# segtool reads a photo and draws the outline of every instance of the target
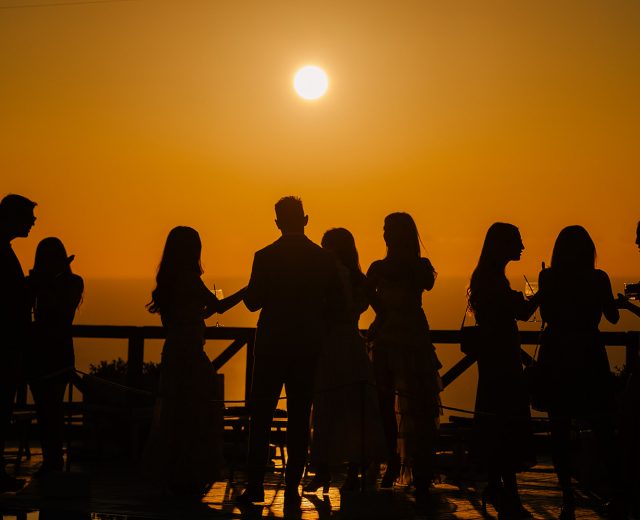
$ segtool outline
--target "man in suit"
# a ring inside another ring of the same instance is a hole
[[[22,357],[28,337],[31,318],[30,304],[24,275],[20,263],[11,246],[11,241],[16,238],[27,237],[36,220],[34,213],[35,203],[19,195],[9,194],[0,201],[0,493],[7,491],[18,491],[24,484],[24,480],[13,478],[6,473],[3,455],[7,431],[10,421],[18,377],[22,367]]]
[[[333,256],[305,236],[304,229],[308,221],[299,198],[289,196],[281,199],[275,204],[276,224],[282,234],[278,240],[255,254],[250,280],[244,298],[245,304],[250,311],[261,310],[257,328],[250,402],[251,422],[248,463],[248,487],[238,499],[239,503],[264,502],[263,480],[269,456],[269,434],[273,417],[283,385],[287,396],[287,449],[288,457],[285,481],[285,505],[298,506],[301,500],[298,489],[305,465],[309,434],[309,423],[317,356],[320,350],[332,317],[344,304],[336,260]]]

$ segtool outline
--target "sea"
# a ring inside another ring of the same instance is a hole
[[[132,279],[86,279],[84,297],[75,319],[75,324],[98,325],[160,325],[159,316],[148,312],[145,308],[154,285],[153,279]],[[466,291],[469,278],[440,276],[432,291],[423,293],[423,305],[432,329],[459,329],[466,310]],[[127,340],[93,339],[75,339],[76,367],[87,372],[92,364],[127,356]],[[478,371],[474,365],[448,387],[442,394],[442,401],[445,406],[466,410],[473,410]],[[245,378],[245,353],[243,349],[220,370],[225,376],[225,398],[229,400],[240,400],[244,398]],[[214,315],[207,321],[208,325],[227,327],[255,327],[258,315],[247,310],[242,303],[222,315]],[[204,277],[205,284],[227,296],[240,289],[247,283],[246,278],[220,278],[212,279]],[[442,374],[463,357],[457,345],[436,345],[437,354],[443,366]],[[640,330],[640,319],[623,310],[619,323],[614,326],[603,320],[600,330],[615,331]],[[162,340],[146,340],[144,361],[157,362],[161,359]],[[624,347],[608,347],[610,364],[613,369],[621,368],[624,363]],[[204,348],[211,360],[228,345],[228,341],[208,341]],[[361,316],[360,327],[365,330],[374,318],[373,312],[369,310]],[[518,324],[521,330],[540,330],[540,320]],[[630,280],[612,278],[614,292],[622,292],[623,283]],[[451,414],[465,415],[461,412],[452,412],[445,410],[445,422]],[[512,280],[513,289],[524,290],[524,279],[520,287]],[[533,347],[528,348],[532,354]]]

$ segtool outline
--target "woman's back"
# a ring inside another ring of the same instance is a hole
[[[376,296],[384,310],[395,310],[414,309],[422,307],[422,291],[432,289],[434,281],[434,272],[431,264],[427,258],[418,258],[414,260],[385,258],[372,264],[367,274],[367,278],[376,291]]]
[[[76,310],[82,298],[83,290],[83,281],[81,277],[69,272],[47,280],[38,280],[32,276],[29,280],[32,292],[34,316],[32,350],[30,368],[31,376],[37,376],[59,369],[74,366],[74,356],[72,332],[72,324]]]
[[[603,314],[610,322],[617,322],[619,315],[616,308],[609,278],[604,271],[597,269],[561,270],[552,267],[542,271],[539,276],[539,285],[542,297],[540,306],[542,319],[555,329],[586,330],[597,330]]]
[[[199,277],[190,273],[184,273],[165,285],[162,300],[162,306],[160,312],[163,325],[167,330],[168,336],[173,332],[182,333],[189,328],[195,332],[203,332],[205,325],[204,320],[207,315],[207,307],[216,298],[206,287]]]
[[[83,291],[83,281],[81,277],[72,273],[65,273],[43,282],[32,284],[34,299],[34,321],[39,329],[44,329],[52,333],[61,332],[70,333],[70,328],[77,308],[81,300]]]

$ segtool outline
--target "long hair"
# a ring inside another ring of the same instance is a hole
[[[59,238],[55,237],[48,237],[41,240],[36,249],[32,273],[41,280],[52,280],[57,277],[63,275],[72,275],[72,271],[70,264],[74,257],[73,255],[68,256],[65,246]],[[78,305],[82,304],[83,294],[83,288],[79,296]]]
[[[572,225],[561,230],[555,242],[553,249],[551,263],[551,267],[565,271],[588,270],[595,268],[596,258],[596,250],[595,245],[588,232],[584,227],[577,225]]]
[[[160,313],[166,305],[168,294],[176,281],[184,275],[198,277],[202,275],[201,258],[201,241],[198,233],[194,228],[183,226],[177,226],[170,231],[166,241],[156,278],[156,287],[152,292],[151,300],[146,307],[150,313]]]
[[[334,253],[340,262],[349,270],[352,281],[362,280],[364,276],[361,269],[359,261],[359,257],[354,238],[351,232],[344,228],[334,228],[325,232],[322,238],[321,243],[322,247]]]
[[[517,227],[509,223],[496,222],[490,226],[485,237],[478,263],[472,274],[468,291],[469,302],[472,309],[476,311],[477,293],[487,287],[496,284],[510,285],[504,271],[514,247],[514,242],[519,240],[519,231]]]
[[[417,227],[413,219],[410,214],[403,212],[397,212],[387,215],[384,221],[384,239],[387,246],[387,258],[420,258],[421,252],[421,242]]]
[[[56,237],[47,237],[39,242],[35,254],[33,271],[39,275],[47,277],[55,276],[61,274],[71,274],[70,261],[74,258],[68,256],[64,245],[60,239]]]

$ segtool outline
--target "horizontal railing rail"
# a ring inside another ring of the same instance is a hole
[[[166,339],[166,334],[164,328],[160,326],[81,325],[80,325],[73,325],[73,338],[98,339],[128,339],[127,360],[127,371],[126,382],[128,386],[137,387],[143,370],[145,339]],[[246,356],[246,363],[245,396],[249,395],[253,365],[253,351],[255,332],[255,328],[239,327],[206,327],[205,332],[205,340],[229,340],[233,341],[212,362],[215,369],[219,370],[245,346],[247,347]]]
[[[73,335],[76,338],[109,339],[124,339],[128,340],[127,367],[127,384],[136,387],[142,372],[144,357],[145,339],[162,339],[166,338],[164,328],[160,326],[79,325],[73,325]],[[215,369],[220,369],[246,346],[245,398],[249,393],[253,369],[253,362],[255,327],[228,327],[207,327],[205,331],[205,340],[232,341],[212,362]],[[630,331],[626,332],[603,332],[602,337],[607,346],[625,346],[625,362],[627,367],[635,367],[637,362],[640,342],[640,331]],[[442,375],[443,384],[445,388],[472,366],[475,360],[465,355]],[[461,330],[431,330],[431,341],[437,345],[460,345]],[[520,331],[521,345],[536,345],[539,340],[539,331]],[[524,350],[523,352],[524,359],[531,358]]]

